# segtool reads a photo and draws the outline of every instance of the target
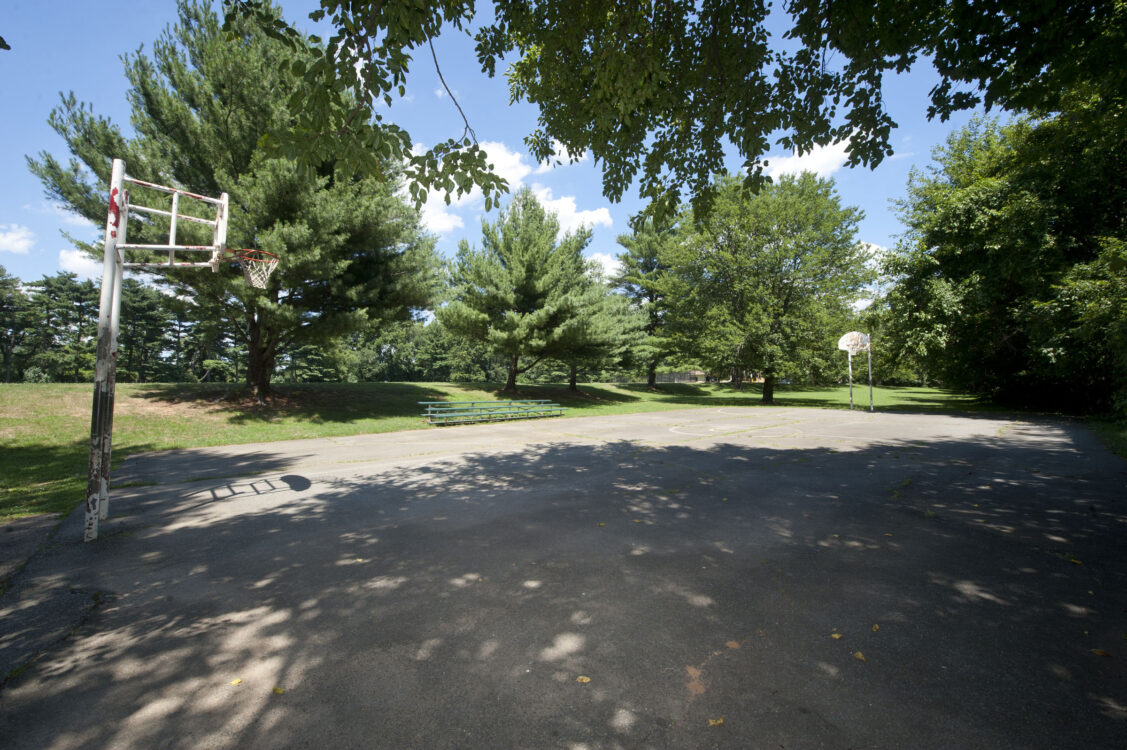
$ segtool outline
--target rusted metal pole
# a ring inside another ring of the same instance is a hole
[[[111,461],[116,383],[116,365],[117,359],[121,300],[123,292],[123,275],[124,267],[120,244],[125,243],[128,227],[129,193],[126,189],[120,211],[120,219],[117,239],[119,247],[115,251],[115,275],[111,314],[110,334],[111,338],[111,365],[108,375],[108,398],[109,408],[105,411],[104,439],[102,445],[102,465],[105,478],[104,490],[100,497],[99,510],[99,517],[101,521],[108,517],[109,503],[108,491],[111,472]]]
[[[114,381],[117,354],[116,329],[117,317],[115,311],[120,303],[120,289],[121,271],[118,255],[119,233],[122,229],[122,213],[126,204],[123,188],[125,166],[122,160],[113,160],[104,248],[103,274],[100,299],[91,428],[90,464],[85,506],[85,521],[84,540],[88,542],[98,538],[99,520],[108,514],[109,458],[111,441]]]

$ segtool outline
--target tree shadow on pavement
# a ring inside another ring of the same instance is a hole
[[[1122,553],[1124,464],[1087,443],[1086,433],[1030,426],[1027,433],[973,441],[890,442],[852,451],[770,449],[729,444],[660,447],[625,441],[598,445],[537,445],[520,452],[474,454],[353,477],[259,477],[192,487],[140,489],[118,505],[120,533],[93,545],[70,545],[30,575],[69,575],[73,584],[105,591],[107,602],[61,647],[4,689],[0,726],[7,747],[156,746],[269,747],[321,742],[392,747],[982,747],[1119,747],[1127,711],[1122,614],[1127,603],[1127,564]]]

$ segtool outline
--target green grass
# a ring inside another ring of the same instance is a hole
[[[1127,422],[1120,421],[1118,422],[1105,419],[1092,419],[1088,423],[1112,452],[1127,458]]]
[[[504,399],[496,384],[404,383],[278,385],[276,403],[264,407],[239,399],[235,385],[123,384],[117,385],[114,427],[114,465],[128,455],[145,451],[434,428],[423,424],[417,401]],[[40,513],[66,513],[84,497],[87,473],[92,386],[88,384],[0,384],[0,521]],[[643,385],[583,385],[578,395],[559,385],[523,385],[518,398],[550,398],[570,408],[569,416],[593,416],[713,406],[759,406],[761,393],[756,385],[739,392],[723,384],[668,384],[652,390]],[[917,411],[968,411],[988,408],[971,398],[932,388],[880,388],[875,390],[875,408]],[[848,409],[848,387],[812,388],[784,386],[776,390],[776,405]],[[857,408],[868,408],[867,388],[853,390]]]

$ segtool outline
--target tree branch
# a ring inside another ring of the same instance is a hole
[[[453,93],[447,84],[444,78],[438,62],[432,39],[428,38],[428,44],[432,53],[432,58],[434,62],[435,68],[441,83],[457,109],[463,120],[465,125],[462,137],[463,139],[468,132],[474,144],[477,144],[476,134],[472,128],[464,112]]]

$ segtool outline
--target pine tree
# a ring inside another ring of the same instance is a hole
[[[619,369],[629,356],[644,340],[645,319],[642,313],[634,309],[627,298],[615,293],[602,276],[600,267],[592,263],[578,288],[581,313],[578,325],[569,328],[564,354],[557,358],[568,368],[568,389],[577,392],[577,379],[580,372],[594,370]]]
[[[666,334],[667,314],[666,296],[664,287],[669,249],[678,237],[675,228],[656,229],[652,219],[648,219],[630,235],[620,235],[616,241],[626,250],[618,255],[622,270],[613,281],[629,298],[633,306],[645,316],[644,338],[636,348],[636,356],[644,363],[648,387],[655,388],[657,369],[670,350],[670,340]]]
[[[13,366],[16,360],[17,351],[32,332],[34,327],[29,298],[21,288],[19,279],[8,274],[4,268],[0,265],[0,360],[4,373],[4,382],[11,382]]]
[[[451,275],[451,302],[437,311],[438,318],[451,333],[484,342],[493,352],[504,357],[508,373],[504,391],[516,392],[516,377],[548,358],[563,358],[579,336],[584,320],[584,261],[581,255],[591,236],[586,228],[558,239],[559,221],[542,207],[528,188],[517,193],[494,225],[483,222],[482,248],[476,251],[463,239]]]
[[[46,152],[28,165],[42,180],[49,195],[101,226],[107,213],[106,189],[112,158],[124,158],[130,176],[207,195],[230,194],[229,248],[260,248],[279,255],[281,263],[265,290],[245,288],[232,263],[216,274],[195,268],[163,272],[157,279],[194,303],[197,320],[223,319],[250,353],[244,375],[260,399],[266,395],[280,355],[306,345],[324,346],[334,337],[382,319],[404,319],[429,302],[437,278],[433,242],[421,233],[417,214],[396,193],[396,183],[372,177],[361,178],[331,163],[322,163],[314,173],[289,160],[266,155],[265,135],[294,123],[297,114],[287,109],[288,96],[298,81],[291,71],[314,58],[312,41],[293,46],[267,35],[255,19],[242,19],[227,35],[207,4],[180,2],[179,21],[154,44],[152,58],[140,53],[125,57],[135,137],[126,139],[118,126],[94,114],[71,95],[51,114],[50,123],[64,138],[74,158],[65,166]],[[164,243],[168,223],[134,216],[129,225],[130,242]],[[135,202],[158,206],[160,198],[137,188]],[[181,227],[177,240],[192,242],[191,226]],[[98,241],[76,244],[98,257]]]

